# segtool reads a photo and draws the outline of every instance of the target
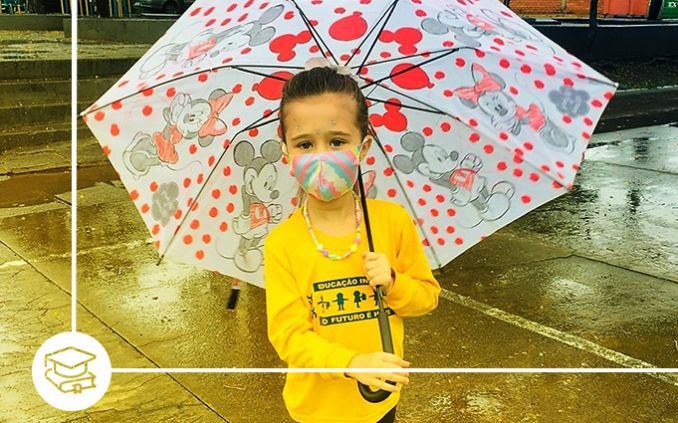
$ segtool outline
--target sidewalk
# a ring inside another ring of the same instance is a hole
[[[447,266],[438,277],[444,288],[438,309],[429,316],[408,321],[407,356],[418,367],[617,367],[626,363],[649,363],[663,368],[675,365],[675,310],[678,306],[678,252],[671,240],[678,236],[678,229],[665,200],[674,196],[678,172],[678,157],[671,153],[678,129],[664,126],[594,136],[574,192],[535,211],[484,241]],[[157,268],[157,254],[149,243],[146,229],[102,153],[94,150],[81,156],[91,164],[79,170],[78,249],[78,327],[103,342],[115,367],[282,367],[266,338],[263,290],[244,285],[237,310],[225,310],[229,287],[225,277],[167,261]],[[70,256],[70,174],[45,171],[41,162],[35,162],[39,173],[11,176],[0,184],[0,256],[2,289],[7,293],[0,305],[6,324],[0,342],[6,349],[0,381],[12,395],[6,397],[12,414],[0,414],[0,420],[85,421],[158,421],[162,420],[251,422],[288,421],[281,398],[282,375],[243,374],[114,375],[111,387],[101,403],[82,413],[61,414],[40,401],[26,372],[36,347],[49,336],[69,328]],[[415,374],[399,406],[398,422],[493,422],[670,421],[678,409],[678,378],[674,375],[497,374],[491,375]],[[60,143],[54,153],[67,156],[69,146]],[[32,155],[26,155],[23,169],[29,172]],[[4,165],[15,162],[6,154]]]
[[[406,356],[417,367],[675,367],[678,357],[676,334],[678,301],[678,223],[675,218],[678,181],[677,127],[663,126],[594,134],[573,192],[526,215],[454,260],[437,275],[444,289],[436,312],[407,322]],[[33,388],[29,370],[37,347],[53,334],[70,329],[71,249],[70,135],[0,151],[0,289],[5,293],[0,300],[0,422],[128,421],[176,421],[254,423],[289,422],[281,396],[284,376],[276,374],[115,374],[105,397],[91,409],[75,413],[58,412],[42,401]],[[78,329],[97,338],[107,349],[114,367],[283,367],[266,338],[264,290],[245,285],[237,309],[225,310],[230,281],[221,275],[166,261],[156,267],[157,254],[148,241],[149,233],[95,139],[85,136],[78,139],[78,222],[77,271]],[[678,414],[678,374],[413,374],[398,408],[398,423],[497,422],[672,422]],[[54,60],[63,62],[67,44],[36,36],[34,49],[50,50]],[[62,74],[54,85],[56,101],[69,102]],[[102,86],[93,84],[81,92],[93,97]],[[89,52],[99,58],[95,44]]]

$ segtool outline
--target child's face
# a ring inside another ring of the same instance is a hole
[[[360,130],[356,123],[357,103],[350,95],[343,93],[325,93],[320,95],[301,98],[287,103],[285,110],[286,150],[290,158],[309,153],[320,153],[329,151],[344,150],[354,147],[362,141]],[[360,154],[362,159],[368,148],[371,140],[368,136]]]

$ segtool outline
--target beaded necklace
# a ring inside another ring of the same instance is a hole
[[[331,253],[319,242],[313,230],[311,222],[308,213],[308,200],[305,201],[302,209],[302,213],[307,225],[308,230],[317,249],[323,256],[336,261],[345,259],[353,253],[357,251],[361,240],[361,221],[359,204],[357,196],[354,196],[355,200],[355,211],[356,233],[353,244],[351,246],[343,255],[339,255]]]

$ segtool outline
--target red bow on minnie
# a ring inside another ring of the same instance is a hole
[[[527,110],[519,106],[516,109],[516,117],[522,122],[527,122],[533,130],[538,131],[542,129],[546,123],[546,119],[541,111],[536,104],[530,104]]]
[[[466,87],[455,89],[454,94],[464,99],[470,100],[474,103],[478,104],[478,99],[483,93],[493,91],[501,91],[502,87],[496,80],[492,79],[490,75],[481,65],[473,64],[472,66],[472,70],[480,73],[482,77],[480,81],[476,82],[476,85],[472,87]]]
[[[218,97],[208,100],[211,110],[208,120],[203,124],[198,133],[199,137],[216,136],[224,134],[227,130],[227,126],[219,117],[220,112],[230,103],[234,95],[230,93],[226,93]]]

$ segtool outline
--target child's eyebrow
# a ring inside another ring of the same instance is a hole
[[[332,135],[340,135],[345,136],[347,137],[351,135],[351,134],[341,131],[335,130],[331,130],[333,131],[329,131],[325,132],[325,134]],[[307,138],[311,137],[312,135],[308,133],[303,133],[295,136],[291,138],[291,141],[294,141],[298,139]]]

